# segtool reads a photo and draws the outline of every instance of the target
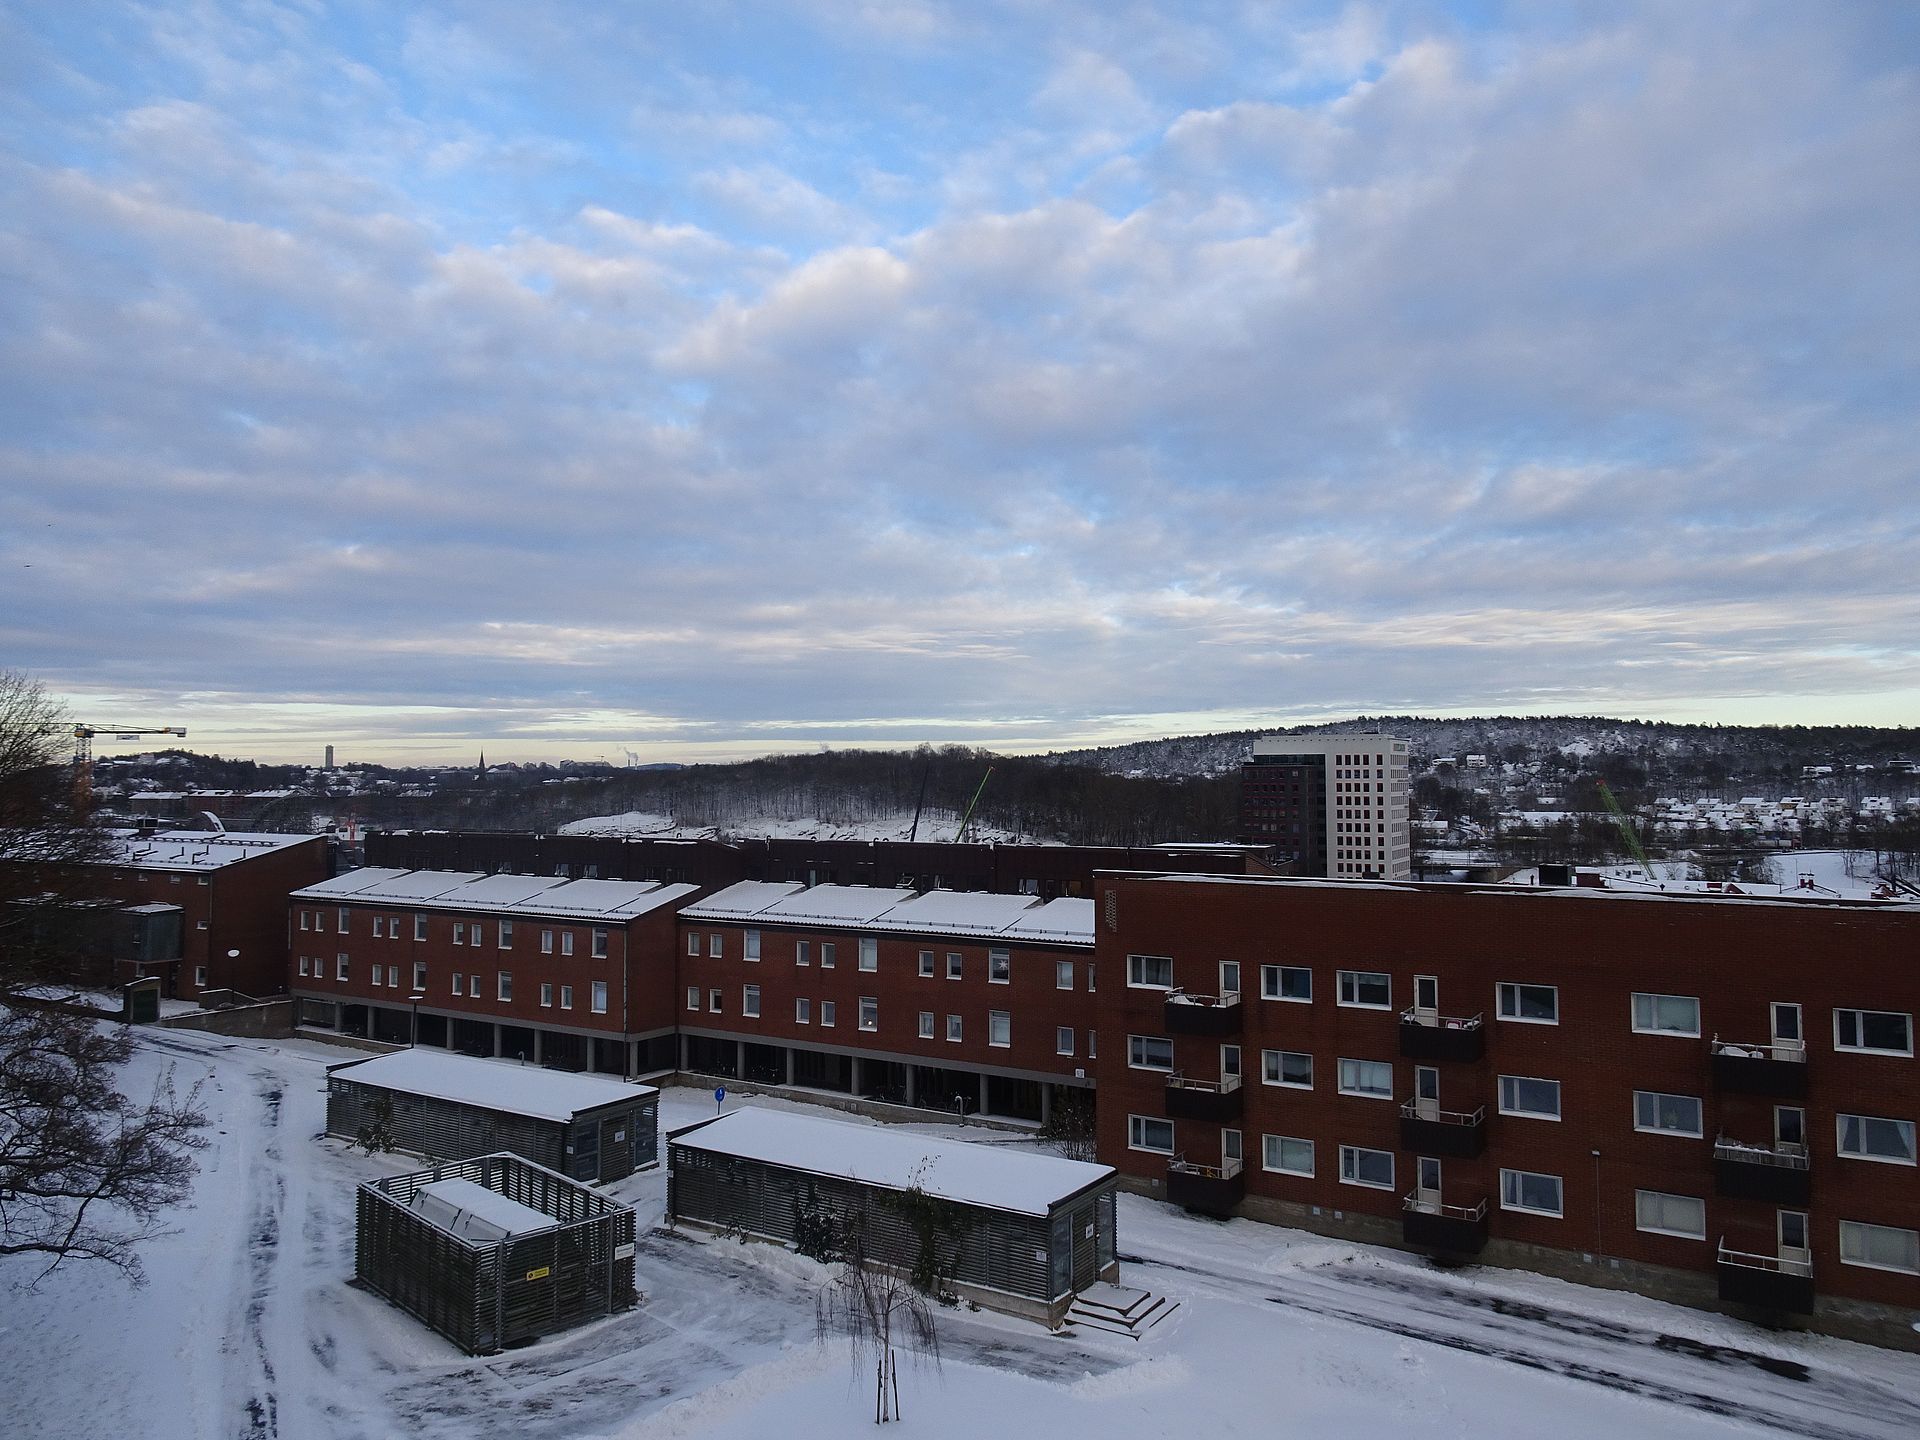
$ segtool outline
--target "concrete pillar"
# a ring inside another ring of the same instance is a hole
[[[905,1068],[905,1103],[909,1106],[915,1106],[917,1102],[916,1084],[917,1078],[917,1068],[909,1063]]]
[[[784,1048],[785,1072],[785,1084],[790,1087],[794,1084],[795,1069],[794,1054],[794,1047],[789,1046]]]
[[[852,1094],[858,1096],[863,1093],[862,1078],[862,1059],[858,1055],[850,1057],[850,1085]]]
[[[1040,1086],[1040,1121],[1043,1127],[1050,1122],[1052,1096],[1054,1087],[1051,1083],[1042,1082]]]
[[[984,1114],[987,1110],[988,1100],[988,1076],[982,1072],[978,1077],[978,1113]]]
[[[690,1037],[683,1032],[678,1037],[678,1068],[684,1071],[689,1069],[688,1058],[690,1042]]]
[[[495,1058],[500,1058],[503,1053],[502,1026],[499,1022],[494,1022],[492,1029],[492,1053]]]
[[[534,1064],[538,1065],[542,1063],[543,1040],[544,1030],[536,1027],[533,1031],[533,1050],[532,1059]],[[591,1055],[588,1062],[591,1069]]]
[[[735,1079],[745,1079],[745,1058],[746,1042],[742,1040],[736,1040],[736,1058]]]

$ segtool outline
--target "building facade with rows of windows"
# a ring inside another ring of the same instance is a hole
[[[286,923],[298,1024],[394,1043],[420,1042],[469,1054],[625,1075],[672,1066],[675,907],[697,892],[689,885],[368,867],[292,892]]]
[[[1381,733],[1328,733],[1258,737],[1242,770],[1240,824],[1243,841],[1270,847],[1276,862],[1286,863],[1290,874],[1351,879],[1406,879],[1412,877],[1408,741]]]
[[[1414,1248],[1451,1260],[1480,1259],[1648,1290],[1683,1301],[1816,1316],[1830,1328],[1909,1344],[1920,1301],[1920,1067],[1914,1049],[1920,907],[1488,887],[1104,875],[1099,888],[1099,1152],[1143,1190],[1198,1210],[1260,1218]]]

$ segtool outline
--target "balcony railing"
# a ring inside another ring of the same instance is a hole
[[[1403,1197],[1403,1243],[1442,1256],[1465,1257],[1479,1254],[1487,1240],[1487,1202],[1484,1198],[1472,1206],[1446,1204],[1414,1192]]]
[[[1807,1053],[1804,1043],[1799,1041],[1777,1041],[1754,1043],[1724,1041],[1716,1035],[1710,1044],[1710,1062],[1714,1083],[1720,1090],[1782,1098],[1799,1098],[1806,1096],[1808,1084]]]
[[[1730,1139],[1723,1134],[1717,1137],[1712,1151],[1717,1193],[1726,1197],[1755,1199],[1780,1204],[1803,1205],[1811,1202],[1809,1155],[1806,1145],[1786,1143],[1757,1144]]]
[[[1242,1161],[1225,1161],[1216,1166],[1191,1163],[1179,1155],[1168,1166],[1168,1198],[1170,1202],[1201,1213],[1219,1216],[1229,1215],[1244,1195],[1245,1185]]]
[[[1233,990],[1217,995],[1198,995],[1175,988],[1167,994],[1164,1005],[1164,1024],[1169,1034],[1217,1037],[1238,1034],[1242,1023],[1240,994]]]
[[[1417,1099],[1404,1102],[1400,1108],[1400,1135],[1402,1147],[1423,1155],[1470,1158],[1481,1154],[1485,1146],[1484,1105],[1469,1111],[1447,1111]]]
[[[1169,1118],[1219,1122],[1238,1119],[1243,1112],[1242,1077],[1227,1076],[1217,1080],[1192,1079],[1179,1070],[1166,1077],[1166,1110]]]
[[[1723,1300],[1769,1310],[1806,1314],[1812,1312],[1814,1295],[1811,1260],[1739,1251],[1730,1248],[1723,1236],[1718,1243],[1717,1267],[1719,1296]]]
[[[1483,1057],[1485,1044],[1483,1016],[1459,1017],[1443,1016],[1431,1011],[1408,1009],[1400,1014],[1400,1049],[1402,1057],[1423,1060],[1477,1061]]]

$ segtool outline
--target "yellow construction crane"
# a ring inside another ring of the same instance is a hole
[[[71,728],[74,741],[73,763],[75,792],[82,800],[91,798],[91,774],[93,759],[93,739],[99,735],[107,735],[116,740],[135,740],[145,736],[160,735],[186,738],[187,728],[177,726],[145,727],[95,726],[77,723]]]

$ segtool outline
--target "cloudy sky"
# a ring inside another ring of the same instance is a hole
[[[0,5],[0,664],[31,671],[90,722],[190,725],[194,747],[276,759],[466,757],[697,758],[799,747],[950,740],[1018,749],[1369,713],[1600,713],[1701,720],[1914,723],[1920,706],[1920,6],[1897,3],[1427,5],[881,0],[585,5],[23,0]]]

